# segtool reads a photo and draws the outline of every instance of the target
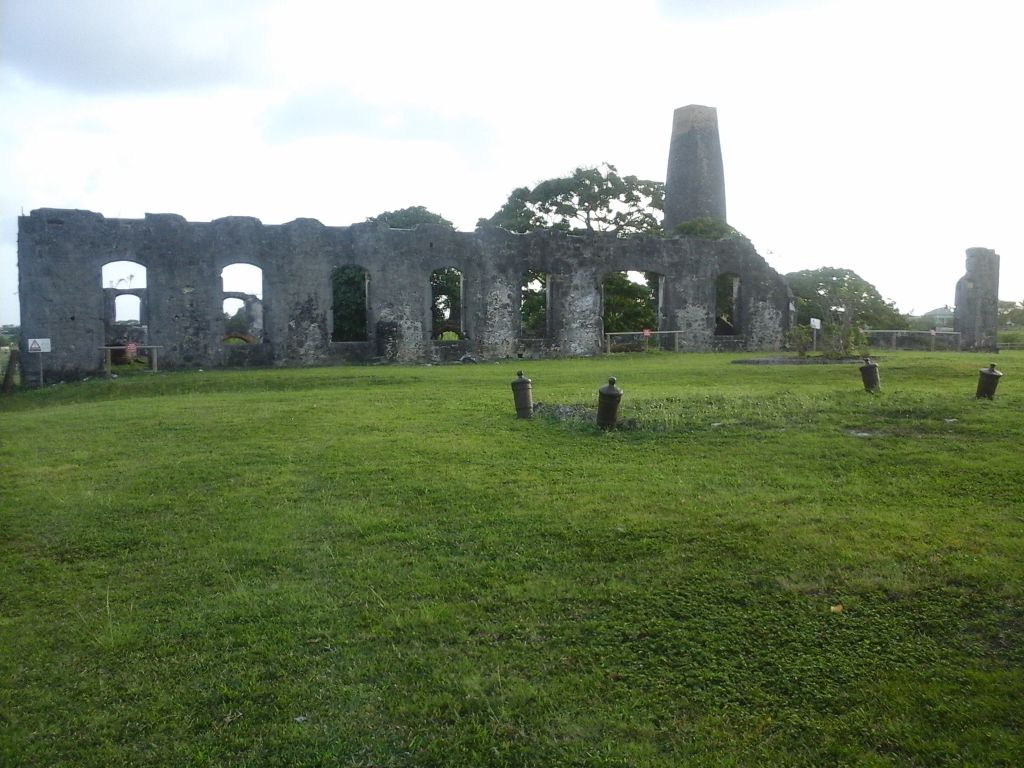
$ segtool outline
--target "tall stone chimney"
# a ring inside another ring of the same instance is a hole
[[[726,222],[726,203],[723,167],[716,108],[698,105],[688,105],[675,110],[674,115],[667,174],[664,207],[664,230],[669,232],[680,223],[699,217],[709,217]]]

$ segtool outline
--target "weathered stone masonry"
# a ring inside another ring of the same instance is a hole
[[[486,360],[521,353],[519,304],[522,275],[528,267],[549,273],[548,333],[543,352],[557,357],[599,353],[602,340],[601,282],[605,273],[626,270],[654,271],[663,276],[659,330],[682,330],[681,347],[688,350],[778,348],[790,324],[790,297],[785,284],[745,240],[569,235],[552,231],[518,235],[494,227],[467,234],[425,224],[412,230],[387,229],[371,223],[332,228],[307,218],[280,225],[264,225],[255,218],[231,217],[199,224],[171,214],[148,214],[141,220],[109,219],[89,211],[41,209],[19,219],[19,263],[23,338],[51,337],[54,350],[45,363],[49,377],[74,378],[100,369],[109,301],[101,284],[101,267],[111,261],[133,261],[147,267],[147,285],[141,297],[149,344],[160,345],[162,367],[211,367],[250,360],[281,365],[323,364],[342,357],[358,345],[331,343],[332,271],[341,266],[360,266],[368,272],[368,339],[363,356],[410,362],[436,360],[443,345],[431,340],[430,275],[433,270],[453,266],[463,274],[463,328],[467,338],[459,347]],[[223,344],[221,269],[239,261],[262,268],[265,343],[238,348]],[[714,336],[715,284],[721,274],[738,274],[740,285],[736,310],[739,334],[727,338]]]
[[[521,355],[580,356],[598,353],[602,347],[602,282],[607,272],[640,271],[660,274],[658,330],[679,332],[669,347],[690,350],[779,348],[794,318],[790,293],[782,277],[769,267],[746,239],[710,240],[546,231],[520,235],[492,227],[465,234],[432,224],[402,231],[368,223],[331,228],[309,218],[280,225],[264,225],[253,217],[231,217],[196,224],[174,214],[147,214],[143,220],[108,219],[96,212],[40,208],[19,219],[19,269],[22,339],[50,338],[53,348],[45,363],[48,378],[77,378],[102,368],[101,346],[111,343],[115,301],[122,294],[138,296],[146,343],[159,346],[162,367],[208,367],[245,364],[312,365],[355,359],[414,362],[452,359],[468,353],[484,359]],[[692,104],[675,111],[665,199],[666,228],[697,215],[725,219],[725,192],[715,109]],[[367,276],[366,342],[332,342],[332,272],[340,267],[361,267]],[[461,341],[432,341],[431,272],[455,267],[462,275]],[[521,285],[527,269],[547,273],[547,333],[541,342],[521,338]],[[262,315],[259,344],[226,345],[223,299],[241,298]],[[263,299],[223,291],[221,270],[239,262],[262,269]],[[146,267],[146,289],[102,287],[102,265],[117,261],[135,262]],[[723,285],[729,297],[727,323],[721,324]],[[26,380],[37,375],[28,365]]]
[[[954,326],[961,334],[961,345],[963,349],[997,351],[998,295],[1000,257],[994,250],[983,248],[969,248],[966,253],[966,273],[956,284]]]

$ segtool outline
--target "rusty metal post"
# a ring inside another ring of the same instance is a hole
[[[618,408],[622,397],[623,391],[616,386],[616,377],[609,377],[608,385],[598,390],[598,402],[597,425],[604,429],[616,426]]]
[[[527,419],[531,418],[533,413],[532,390],[532,380],[524,377],[523,371],[518,371],[516,379],[511,382],[511,388],[513,392],[515,405],[518,419]]]
[[[864,387],[866,391],[874,393],[880,391],[880,378],[877,364],[871,361],[870,357],[864,357],[865,364],[859,368],[861,374]]]
[[[979,370],[979,376],[976,394],[976,398],[981,398],[994,399],[995,392],[1000,378],[1003,374],[996,369],[996,363],[991,363],[987,369],[983,368]]]

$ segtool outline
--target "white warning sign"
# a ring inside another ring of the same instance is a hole
[[[38,338],[36,339],[28,339],[28,352],[47,353],[51,352],[51,338]]]

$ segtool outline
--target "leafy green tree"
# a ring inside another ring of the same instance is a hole
[[[367,341],[366,272],[359,266],[346,266],[334,270],[332,274],[333,306],[333,325],[332,342]]]
[[[604,325],[606,333],[637,331],[646,328],[657,328],[657,275],[645,275],[646,283],[633,282],[625,272],[614,272],[606,275],[603,282],[604,302]]]
[[[615,232],[620,235],[660,231],[664,196],[664,185],[660,182],[644,180],[632,175],[621,176],[614,165],[605,164],[594,168],[577,167],[570,176],[542,181],[531,190],[524,187],[513,190],[505,204],[491,218],[479,220],[478,226],[497,226],[519,233],[548,228],[570,231],[575,230]]]
[[[250,319],[245,307],[243,304],[232,316],[224,312],[225,326],[225,334],[235,334],[248,335],[250,332]]]
[[[413,206],[393,211],[387,211],[373,217],[368,217],[367,222],[380,224],[391,228],[402,229],[410,229],[419,224],[438,224],[454,230],[454,224],[442,216],[432,212],[423,206]]]
[[[461,301],[462,279],[461,273],[457,269],[451,268],[443,268],[433,271],[430,278],[432,295],[431,307],[432,311],[432,336],[439,337],[446,333],[452,333],[461,334]]]
[[[785,279],[794,295],[799,324],[807,325],[813,316],[821,319],[826,338],[830,340],[835,352],[842,354],[852,354],[860,344],[860,327],[883,329],[907,329],[908,321],[898,310],[893,302],[884,300],[875,287],[850,269],[823,267],[786,274]]]
[[[643,233],[660,233],[665,186],[660,182],[644,180],[632,175],[621,176],[614,165],[604,164],[594,168],[576,168],[571,175],[541,182],[532,189],[523,187],[513,190],[505,204],[488,219],[480,219],[477,226],[496,226],[519,233],[545,229],[572,231],[615,232],[619,237]],[[656,275],[645,275],[647,285],[635,283],[624,272],[607,278],[604,283],[605,332],[638,330],[645,327],[657,327]],[[543,321],[541,294],[531,293],[528,280],[523,286],[523,334],[537,333]]]
[[[823,267],[786,274],[785,279],[795,297],[799,324],[808,324],[810,317],[819,317],[825,323],[830,321],[836,324],[844,321],[872,328],[903,329],[907,327],[907,320],[898,310],[893,302],[883,299],[875,287],[850,269]]]
[[[998,301],[998,328],[1001,330],[1017,330],[1024,329],[1024,301],[1020,302],[1006,301]]]
[[[520,187],[512,191],[503,206],[489,218],[479,218],[477,227],[490,226],[497,226],[515,233],[524,233],[548,227],[548,225],[531,205],[531,190],[525,187]],[[566,227],[558,226],[553,228],[563,229]]]
[[[547,274],[536,270],[528,269],[523,278],[521,305],[521,335],[530,338],[541,338],[546,335],[547,299]]]
[[[1007,343],[1024,343],[1024,302],[998,301],[997,327],[1000,341]]]

